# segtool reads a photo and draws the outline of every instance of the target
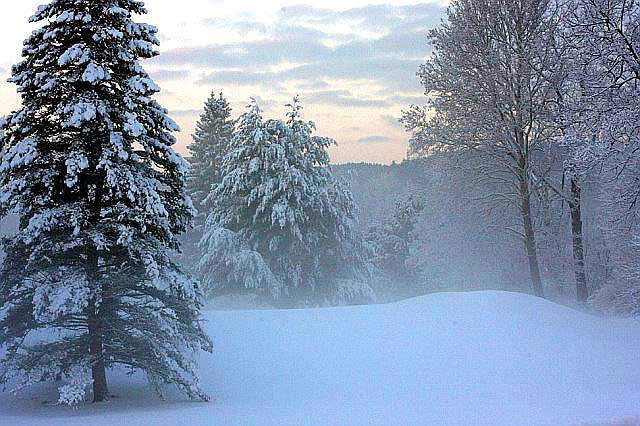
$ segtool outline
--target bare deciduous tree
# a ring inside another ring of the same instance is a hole
[[[435,112],[431,117],[427,110],[415,107],[402,118],[408,130],[413,131],[410,151],[412,155],[425,155],[435,149],[471,150],[484,158],[483,166],[476,173],[479,179],[490,181],[506,189],[492,196],[492,201],[518,208],[522,221],[520,229],[511,229],[523,239],[529,264],[534,294],[544,296],[536,245],[536,236],[532,214],[531,181],[537,152],[557,134],[557,127],[549,113],[551,105],[557,102],[557,80],[564,75],[555,40],[558,17],[555,6],[549,0],[457,0],[452,2],[447,19],[440,28],[431,32],[429,38],[435,52],[419,71],[428,99],[427,107]]]

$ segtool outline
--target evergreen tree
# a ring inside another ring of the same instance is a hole
[[[194,142],[187,147],[191,154],[189,159],[190,167],[187,180],[187,191],[198,210],[194,223],[194,229],[185,234],[183,240],[183,253],[181,257],[182,264],[193,270],[198,260],[199,252],[198,243],[202,236],[204,222],[209,208],[203,203],[213,188],[220,183],[222,176],[222,159],[228,153],[233,135],[235,123],[231,118],[231,107],[221,92],[217,97],[213,92],[205,104],[204,110],[196,126],[196,130],[192,137]]]
[[[0,381],[23,385],[65,377],[70,381],[60,388],[62,402],[74,403],[83,400],[87,384],[93,384],[93,400],[99,402],[108,398],[106,370],[117,365],[144,371],[158,392],[161,384],[175,384],[192,398],[208,398],[199,388],[193,356],[198,349],[211,350],[211,344],[199,325],[200,290],[169,258],[170,250],[180,248],[176,237],[188,227],[195,211],[184,190],[187,163],[170,148],[176,141],[170,132],[179,130],[163,108],[150,97],[160,90],[137,61],[158,55],[154,47],[159,44],[154,26],[132,22],[132,14],[147,13],[142,2],[131,0],[56,0],[40,7],[30,22],[45,22],[24,42],[23,61],[14,66],[12,81],[19,86],[23,107],[7,117],[0,161],[0,215],[16,210],[21,218],[18,232],[3,242],[7,257],[0,271],[0,348],[5,355],[0,362]]]
[[[393,213],[385,222],[378,226],[372,227],[366,238],[371,250],[372,262],[375,266],[395,279],[412,280],[416,278],[418,271],[408,263],[415,245],[418,241],[418,237],[416,227],[421,214],[425,207],[423,201],[412,195],[404,199],[396,201]]]
[[[344,303],[368,299],[373,295],[361,279],[365,270],[354,235],[353,225],[355,208],[350,194],[331,175],[327,149],[334,141],[329,138],[313,137],[314,125],[301,119],[301,107],[296,97],[290,108],[287,121],[277,120],[263,121],[260,109],[254,102],[240,118],[233,142],[233,150],[224,159],[224,177],[222,183],[209,195],[217,201],[208,220],[204,240],[206,250],[215,245],[216,236],[229,235],[218,231],[223,228],[229,231],[246,244],[247,249],[260,255],[268,267],[262,269],[265,273],[263,283],[273,283],[264,292],[268,291],[282,303]],[[220,268],[211,256],[206,266],[213,269]],[[269,274],[276,278],[277,285],[270,279]],[[224,286],[231,284],[222,282],[214,285]]]
[[[235,294],[256,293],[262,297],[274,299],[279,297],[283,286],[280,280],[275,277],[262,255],[251,247],[247,240],[239,233],[225,227],[219,223],[220,219],[216,214],[238,207],[241,200],[248,197],[252,182],[248,182],[241,192],[235,196],[224,197],[218,196],[220,189],[215,187],[208,196],[217,200],[216,206],[207,199],[205,204],[213,205],[214,209],[206,220],[203,236],[200,243],[201,252],[197,268],[198,274],[209,296],[213,297],[231,293]],[[253,102],[245,113],[240,117],[230,153],[223,158],[223,172],[244,173],[243,169],[236,171],[236,165],[258,155],[265,156],[268,143],[262,113],[257,103]],[[251,228],[250,218],[244,217],[243,223]],[[252,149],[248,149],[248,144],[254,145]],[[243,178],[239,175],[238,182]],[[253,183],[259,177],[255,176]],[[249,208],[245,211],[248,215]]]
[[[187,190],[197,208],[200,209],[202,202],[209,194],[213,187],[221,181],[222,175],[222,160],[229,150],[234,130],[234,121],[230,118],[232,110],[228,102],[221,92],[217,98],[213,92],[205,104],[204,110],[196,126],[195,132],[192,136],[194,142],[187,147],[191,154],[189,161],[190,165],[190,170],[187,182]]]

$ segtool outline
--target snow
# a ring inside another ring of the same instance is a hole
[[[78,181],[78,177],[81,171],[86,170],[89,166],[89,160],[83,153],[79,152],[72,152],[66,162],[67,172],[68,177],[65,181],[67,187],[71,188],[75,186]]]
[[[208,225],[208,230],[201,239],[200,246],[203,250],[201,257],[196,264],[197,270],[201,275],[205,293],[213,292],[218,288],[226,284],[237,288],[256,289],[273,297],[278,297],[283,289],[282,282],[276,278],[263,258],[258,252],[251,250],[238,234],[225,228]]]
[[[129,14],[128,10],[118,7],[112,7],[107,10],[107,13],[114,15],[119,15],[128,16]]]
[[[0,172],[5,172],[9,170],[24,166],[29,164],[37,158],[37,143],[31,138],[26,138],[8,149],[4,157],[4,161],[0,162]]]
[[[71,115],[63,125],[69,127],[81,128],[84,123],[91,121],[95,119],[97,115],[97,110],[96,105],[90,102],[81,101],[70,105],[65,108],[64,112]]]
[[[597,317],[530,296],[503,292],[439,293],[394,304],[306,310],[206,311],[207,329],[215,344],[214,354],[203,356],[199,363],[204,387],[216,401],[209,403],[194,403],[176,399],[156,400],[141,377],[127,378],[124,374],[112,379],[111,391],[119,397],[104,405],[81,405],[78,409],[43,405],[43,388],[15,396],[0,393],[0,423],[14,426],[63,425],[218,425],[510,425],[638,425],[640,410],[640,320]],[[57,401],[55,387],[46,388],[49,401]]]
[[[62,54],[58,60],[58,65],[62,67],[75,62],[83,64],[89,61],[89,51],[86,45],[82,43],[79,43],[72,46]]]
[[[138,76],[130,78],[128,82],[131,90],[137,93],[143,94],[147,94],[150,92],[160,92],[160,87],[154,82],[150,78]]]
[[[128,112],[124,114],[126,115],[127,120],[124,125],[124,129],[127,131],[130,136],[135,138],[139,137],[145,133],[146,131],[144,127],[138,120],[136,114]]]
[[[74,406],[80,403],[84,400],[86,394],[85,389],[91,385],[91,370],[89,365],[79,366],[74,367],[70,375],[71,377],[70,383],[64,385],[59,388],[60,397],[58,402],[61,404],[65,404],[70,406]]]
[[[70,269],[61,273],[62,278],[54,276],[49,279],[41,279],[39,283],[34,283],[35,290],[34,297],[34,313],[37,319],[44,322],[48,321],[53,322],[62,315],[69,314],[79,315],[85,310],[92,295],[88,280],[84,274],[80,273],[75,273]]]
[[[94,85],[97,82],[110,79],[110,76],[107,70],[100,66],[92,62],[87,66],[84,72],[81,79]]]

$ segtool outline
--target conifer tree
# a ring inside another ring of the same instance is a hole
[[[265,271],[263,283],[273,283],[269,274],[277,279],[276,291],[270,291],[283,304],[347,303],[372,298],[370,289],[362,280],[365,269],[354,236],[353,228],[355,209],[351,196],[330,173],[327,148],[335,142],[331,139],[313,136],[314,125],[301,119],[302,108],[297,98],[290,106],[286,121],[278,120],[263,121],[260,109],[254,102],[240,118],[233,142],[233,150],[224,159],[224,179],[211,195],[217,202],[208,220],[204,240],[206,250],[216,246],[215,237],[227,234],[218,231],[223,228],[229,231],[246,244],[247,249],[259,254],[268,267]],[[215,269],[221,267],[215,263],[206,265]]]
[[[200,252],[198,244],[203,235],[203,226],[209,211],[214,200],[209,200],[209,206],[204,203],[212,189],[220,183],[222,176],[222,160],[229,151],[235,124],[231,117],[231,107],[221,92],[218,96],[213,92],[205,104],[204,109],[196,126],[195,132],[192,136],[193,142],[187,147],[191,154],[189,161],[190,166],[187,179],[187,191],[198,211],[194,221],[194,228],[185,233],[182,239],[183,245],[183,251],[179,261],[191,271],[196,271]]]
[[[7,257],[0,271],[0,350],[0,382],[24,385],[66,377],[69,382],[61,387],[61,402],[76,403],[83,399],[87,385],[92,384],[94,402],[108,399],[107,370],[117,365],[144,371],[158,392],[162,384],[175,384],[192,398],[208,398],[199,387],[193,355],[200,349],[211,350],[211,343],[199,325],[200,289],[170,260],[170,251],[179,248],[177,237],[189,226],[195,210],[184,190],[187,163],[170,148],[176,141],[171,132],[179,129],[153,97],[159,90],[138,61],[156,56],[157,30],[153,26],[134,22],[131,15],[147,13],[142,2],[131,0],[55,0],[39,8],[30,22],[45,22],[24,42],[23,61],[13,67],[12,78],[22,96],[22,108],[6,118],[0,163],[0,215],[16,210],[21,220],[18,232],[3,242]]]
[[[367,242],[369,243],[372,257],[372,263],[381,270],[389,274],[395,279],[412,280],[417,277],[417,270],[408,263],[415,245],[418,241],[417,228],[418,221],[425,207],[424,202],[413,194],[405,198],[396,201],[392,215],[380,225],[372,227],[366,237]]]
[[[273,274],[262,255],[251,247],[243,236],[219,223],[220,219],[214,212],[228,211],[239,203],[242,197],[247,197],[248,186],[236,197],[222,197],[217,187],[213,188],[203,204],[215,207],[206,219],[203,236],[200,242],[199,260],[195,268],[208,296],[213,297],[229,294],[255,293],[265,298],[274,299],[278,297],[283,285]],[[235,165],[242,161],[240,149],[249,154],[246,144],[252,143],[254,147],[252,156],[256,156],[255,151],[266,146],[266,133],[260,108],[254,101],[238,121],[238,127],[231,145],[232,147],[228,155],[223,158],[223,173],[236,171]],[[248,224],[248,217],[243,221]],[[211,200],[216,199],[215,205]]]
[[[231,118],[231,107],[222,93],[216,96],[213,92],[205,104],[204,110],[196,126],[195,132],[192,136],[193,142],[188,148],[191,154],[189,161],[190,169],[187,184],[187,189],[196,207],[200,209],[202,201],[208,196],[212,188],[220,182],[222,177],[222,160],[229,151],[234,130],[235,123]]]

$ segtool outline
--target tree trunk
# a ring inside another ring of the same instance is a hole
[[[102,329],[99,318],[98,309],[94,300],[91,300],[89,307],[88,321],[89,337],[89,347],[92,360],[93,398],[94,403],[105,401],[108,397],[108,391],[106,375],[106,369],[104,361],[103,346],[103,340]]]
[[[577,183],[575,177],[571,178],[571,201],[570,205],[572,224],[573,250],[575,276],[576,282],[576,292],[578,302],[583,303],[587,301],[589,295],[588,290],[585,271],[584,251],[583,244],[581,209],[581,189]]]
[[[539,297],[544,297],[544,292],[542,284],[540,269],[537,253],[535,233],[533,225],[531,209],[529,184],[526,171],[520,179],[521,214],[522,214],[524,233],[524,242],[528,260],[532,282],[532,288],[535,295]]]
[[[90,282],[90,288],[94,291],[94,295],[89,304],[87,317],[89,337],[89,348],[92,361],[93,397],[93,403],[103,402],[108,399],[108,387],[107,383],[103,341],[104,334],[103,325],[103,315],[101,307],[97,304],[99,294],[101,304],[104,300],[104,290],[100,272],[100,254],[97,247],[92,247],[87,250],[89,250],[87,263],[87,275]],[[96,181],[95,196],[91,208],[91,222],[95,225],[100,222],[100,215],[102,203],[104,180],[100,175]]]

